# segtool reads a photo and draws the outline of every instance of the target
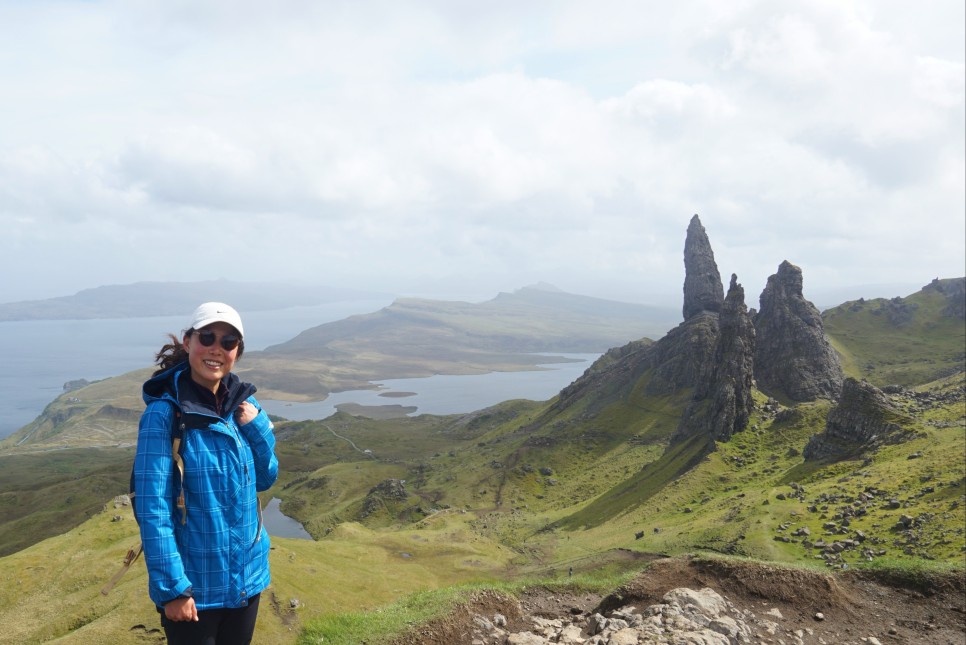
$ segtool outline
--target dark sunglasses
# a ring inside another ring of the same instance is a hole
[[[195,332],[202,346],[209,347],[215,343],[216,339],[216,333],[210,330],[200,330]],[[240,339],[236,336],[232,334],[225,334],[220,339],[220,346],[226,351],[232,351],[239,345]]]

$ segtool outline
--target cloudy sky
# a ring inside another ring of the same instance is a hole
[[[575,293],[646,302],[681,296],[685,229],[692,214],[701,214],[723,276],[737,273],[753,307],[768,275],[786,258],[804,270],[806,294],[865,284],[862,295],[879,296],[870,285],[916,284],[966,274],[966,165],[964,161],[964,2],[958,1],[661,0],[460,1],[192,0],[0,1],[0,302],[68,295],[84,288],[149,280],[189,281],[220,278],[366,287],[394,293],[480,300],[542,280]]]

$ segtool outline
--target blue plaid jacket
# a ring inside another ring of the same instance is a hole
[[[228,389],[223,416],[189,396],[185,386],[186,362],[149,379],[143,386],[143,398],[147,406],[140,421],[134,468],[135,495],[134,499],[149,578],[149,595],[159,608],[191,588],[198,610],[246,606],[249,598],[265,589],[270,582],[269,561],[270,538],[262,525],[257,492],[267,490],[276,481],[278,469],[272,424],[253,396],[255,388],[230,373],[224,382]],[[176,421],[184,426],[183,439],[185,515],[175,506],[181,479],[173,465],[172,430]],[[260,410],[255,419],[239,428],[232,413],[245,399]]]

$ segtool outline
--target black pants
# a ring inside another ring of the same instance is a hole
[[[213,609],[198,612],[199,621],[176,622],[168,620],[162,611],[161,621],[168,643],[172,645],[247,645],[251,642],[256,622],[260,595],[258,594],[249,599],[248,606],[229,609]]]

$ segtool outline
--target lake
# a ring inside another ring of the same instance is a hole
[[[187,316],[125,319],[0,322],[0,411],[0,437],[5,437],[34,420],[51,401],[61,394],[65,382],[77,379],[98,380],[151,366],[154,354],[165,341],[165,333],[179,333],[187,322]],[[416,413],[449,414],[473,411],[510,399],[548,400],[579,376],[599,354],[553,354],[572,358],[575,362],[547,364],[545,370],[457,376],[440,375],[415,379],[390,379],[377,382],[381,389],[337,393],[318,403],[261,402],[269,412],[292,420],[319,419],[332,415],[337,404],[416,406]],[[375,301],[351,301],[259,312],[241,312],[245,323],[247,349],[254,351],[289,340],[305,329],[353,315],[373,312],[392,303],[390,299]]]
[[[474,375],[437,375],[420,378],[390,379],[374,381],[379,390],[358,390],[334,393],[321,402],[298,403],[272,400],[259,400],[263,407],[270,413],[292,420],[323,419],[335,413],[337,405],[351,403],[367,406],[397,405],[417,408],[411,414],[453,414],[474,411],[511,399],[524,399],[543,401],[552,398],[564,387],[578,378],[601,354],[553,353],[570,359],[574,362],[541,364],[544,369],[519,372],[496,372]]]
[[[280,499],[273,497],[263,510],[263,524],[267,531],[272,536],[290,538],[307,539],[312,540],[313,538],[298,521],[283,514],[280,510]]]

